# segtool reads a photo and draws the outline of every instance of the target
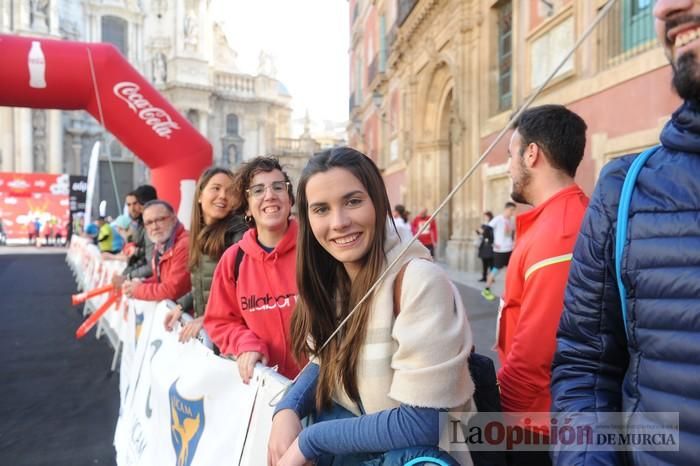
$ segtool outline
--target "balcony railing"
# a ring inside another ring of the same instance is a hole
[[[313,139],[293,138],[276,138],[275,143],[275,153],[312,153],[320,150],[320,144]]]
[[[368,68],[368,74],[367,81],[371,86],[371,84],[377,76],[379,63],[379,56],[375,55],[371,62],[369,67]]]
[[[349,97],[349,113],[352,113],[353,109],[357,106],[357,104],[355,100],[355,94],[353,93],[351,93]]]
[[[397,25],[401,26],[418,2],[418,0],[399,0],[398,4]]]
[[[619,64],[641,53],[657,46],[655,38],[654,22],[652,12],[652,2],[641,8],[638,1],[631,1],[623,0],[616,3],[598,29],[598,70],[604,70]]]
[[[214,82],[217,89],[224,92],[240,95],[255,95],[256,91],[255,80],[253,76],[229,73],[216,73]]]
[[[301,143],[300,139],[294,138],[276,138],[276,146],[277,150],[298,152],[301,148]]]
[[[398,34],[398,29],[395,22],[395,24],[389,29],[389,31],[386,36],[386,42],[388,50],[390,51],[393,45],[397,38]]]

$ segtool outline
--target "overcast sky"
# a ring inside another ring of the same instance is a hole
[[[211,5],[214,18],[220,18],[230,43],[238,54],[238,67],[241,72],[256,74],[260,49],[265,50],[274,57],[278,79],[285,84],[293,98],[292,104],[295,118],[303,116],[307,108],[313,121],[325,120],[346,121],[348,113],[348,49],[349,45],[348,28],[348,0],[213,0]]]

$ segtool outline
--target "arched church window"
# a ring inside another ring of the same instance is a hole
[[[233,114],[228,114],[226,118],[226,135],[239,135],[239,123],[237,115]]]

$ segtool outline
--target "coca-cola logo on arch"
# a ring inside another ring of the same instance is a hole
[[[130,109],[154,131],[158,136],[169,139],[173,131],[181,129],[179,126],[166,111],[158,107],[153,106],[140,92],[140,87],[135,83],[124,81],[116,84],[113,88],[114,94],[128,105]]]

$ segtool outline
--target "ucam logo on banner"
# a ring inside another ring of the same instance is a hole
[[[122,357],[121,408],[115,438],[118,466],[169,465],[180,466],[253,465],[266,464],[267,444],[273,410],[270,401],[283,390],[289,381],[272,370],[258,366],[249,386],[242,383],[235,362],[215,355],[196,339],[182,345],[177,338],[177,331],[166,332],[162,325],[169,306],[164,301],[157,304],[131,300]]]

